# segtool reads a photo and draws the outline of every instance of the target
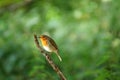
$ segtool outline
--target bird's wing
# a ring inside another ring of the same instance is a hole
[[[49,38],[50,44],[53,45],[56,50],[58,50],[58,48],[55,42],[52,38]]]

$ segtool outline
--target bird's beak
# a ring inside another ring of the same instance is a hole
[[[42,38],[38,36],[37,38]]]
[[[42,36],[38,36],[38,38],[42,38]]]

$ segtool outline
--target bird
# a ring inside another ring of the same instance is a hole
[[[39,38],[42,44],[44,50],[51,53],[53,52],[56,53],[56,54],[60,61],[62,61],[62,59],[59,54],[58,52],[59,50],[57,45],[54,40],[50,37],[46,35],[40,35]]]

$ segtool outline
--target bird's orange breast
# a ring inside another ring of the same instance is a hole
[[[41,41],[43,46],[47,46],[48,44],[46,39],[42,38],[40,38]]]

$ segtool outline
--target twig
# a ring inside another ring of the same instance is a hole
[[[51,66],[57,73],[59,76],[61,80],[66,80],[65,76],[63,74],[60,70],[54,63],[51,59],[47,52],[40,46],[36,35],[34,33],[34,37],[36,45],[40,51],[43,55],[43,57],[44,55],[46,59]]]

